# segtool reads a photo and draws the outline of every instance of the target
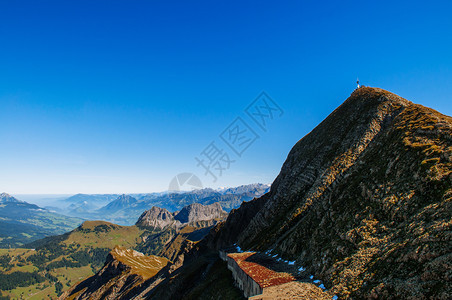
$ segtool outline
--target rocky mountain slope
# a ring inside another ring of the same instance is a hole
[[[188,244],[182,245],[177,255],[177,259],[159,270],[153,277],[145,277],[132,271],[137,262],[133,257],[129,256],[129,261],[117,259],[112,255],[108,257],[104,266],[97,274],[72,287],[58,299],[203,299],[244,299],[240,290],[234,286],[232,278],[225,263],[219,259],[217,253],[209,252],[199,255],[193,254],[199,252],[191,241],[187,240]]]
[[[157,275],[142,283],[140,291],[132,290],[125,294],[109,294],[124,299],[134,298],[139,299],[228,299],[223,295],[233,295],[235,291],[230,280],[231,275],[218,259],[218,250],[237,245],[244,249],[275,254],[300,266],[300,276],[320,279],[330,295],[336,295],[340,298],[369,299],[448,299],[451,294],[451,257],[452,139],[452,118],[425,107],[412,103],[383,89],[363,87],[354,91],[350,97],[320,124],[293,147],[270,191],[258,199],[243,203],[240,208],[231,211],[226,221],[216,225],[205,239],[180,250],[177,258]]]
[[[60,298],[65,299],[115,299],[123,297],[126,299],[135,294],[147,295],[148,291],[148,285],[154,286],[184,263],[184,258],[202,238],[208,234],[213,224],[225,219],[227,214],[217,202],[211,205],[191,204],[172,214],[165,209],[155,207],[143,213],[133,228],[139,229],[141,241],[133,248],[149,254],[155,254],[159,256],[149,256],[154,260],[160,258],[171,264],[166,268],[160,267],[162,274],[160,279],[152,279],[149,272],[143,273],[148,263],[143,260],[143,255],[126,248],[114,249],[108,257],[103,268],[95,275],[74,286]],[[127,254],[126,259],[118,252]],[[197,269],[204,265],[200,264]],[[224,265],[222,271],[225,271]]]
[[[225,219],[227,214],[218,203],[209,205],[205,205],[194,203],[183,208],[177,212],[171,213],[165,209],[154,207],[142,214],[135,225],[139,228],[148,232],[147,236],[143,236],[143,241],[136,249],[146,254],[162,255],[171,260],[175,259],[181,248],[189,244],[188,240],[193,241],[197,241],[207,235],[212,226]]]
[[[325,120],[293,147],[269,193],[231,213],[226,223],[218,226],[210,240],[211,245],[218,248],[237,242],[243,248],[262,250],[271,249],[305,267],[307,272],[324,281],[326,287],[342,297],[367,298],[429,298],[446,299],[451,293],[451,200],[452,118],[420,105],[415,104],[382,89],[364,87],[357,90]]]
[[[17,199],[6,193],[1,193],[0,196],[0,202],[1,204],[12,203],[26,203],[23,201],[17,200]]]

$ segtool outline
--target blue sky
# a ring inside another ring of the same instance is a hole
[[[273,181],[292,146],[346,99],[353,90],[357,75],[363,84],[387,89],[413,101],[451,115],[452,71],[452,34],[452,1],[185,1],[6,1],[0,3],[0,191],[19,194],[34,193],[128,193],[166,190],[172,178],[182,172],[192,172],[200,178],[204,186],[214,187]],[[259,137],[239,158],[218,137],[239,116],[257,133]],[[235,161],[215,182],[197,165],[195,159],[212,141]],[[266,91],[285,113],[269,121],[265,133],[243,111],[262,91]]]

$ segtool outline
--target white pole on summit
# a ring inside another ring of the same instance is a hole
[[[357,88],[359,89],[360,88],[359,79],[358,77],[357,79]]]

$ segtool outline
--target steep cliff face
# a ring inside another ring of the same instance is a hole
[[[382,89],[364,87],[357,90],[323,122],[294,146],[268,194],[231,212],[226,222],[217,226],[209,239],[209,243],[218,248],[236,242],[243,248],[258,250],[270,249],[306,267],[306,271],[325,281],[325,285],[338,295],[370,298],[385,297],[447,298],[450,294],[451,244],[451,185],[452,119],[433,110],[410,102]]]

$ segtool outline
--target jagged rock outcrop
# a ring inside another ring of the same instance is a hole
[[[182,208],[179,212],[171,213],[165,209],[157,207],[153,207],[142,214],[136,223],[137,226],[142,227],[147,227],[161,230],[170,227],[179,228],[189,224],[198,227],[207,227],[216,224],[217,222],[226,218],[227,214],[221,207],[219,203],[215,203],[210,205],[203,205],[198,203],[194,203]]]
[[[167,210],[163,208],[155,207],[155,206],[146,211],[141,215],[136,223],[136,226],[143,227],[150,227],[159,230],[161,230],[169,226],[180,227],[181,223],[175,219],[172,213]]]
[[[452,118],[420,105],[415,104],[382,89],[364,87],[357,90],[325,120],[293,147],[268,194],[231,212],[226,222],[217,226],[208,241],[217,248],[236,242],[244,249],[266,250],[270,249],[306,267],[306,271],[325,281],[325,286],[342,297],[367,298],[428,298],[447,299],[451,292],[451,201],[452,195],[451,182]]]
[[[204,205],[197,203],[193,203],[193,204],[186,206],[177,213],[174,218],[182,223],[193,223],[201,221],[207,221],[217,219],[221,219],[226,218],[227,214],[222,208],[219,203],[215,203],[210,205]]]

